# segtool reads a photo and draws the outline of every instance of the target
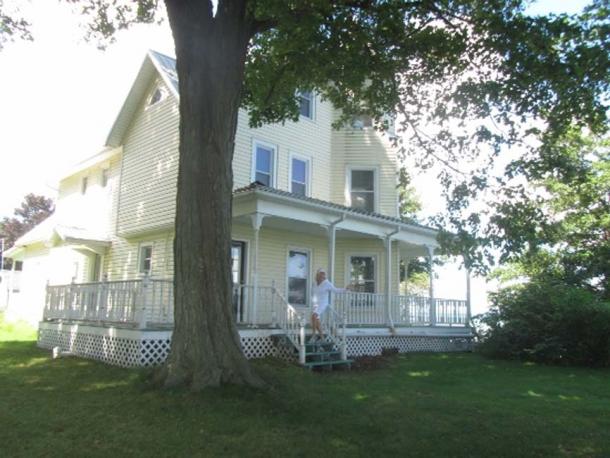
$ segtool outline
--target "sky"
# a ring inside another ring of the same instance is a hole
[[[153,49],[173,56],[173,42],[167,22],[161,25],[140,25],[117,34],[115,43],[102,52],[95,45],[84,41],[83,19],[70,4],[48,0],[31,0],[19,3],[21,12],[32,24],[33,42],[8,43],[0,53],[0,217],[11,216],[15,207],[19,206],[26,194],[31,192],[55,197],[58,178],[72,165],[100,151],[148,49]],[[586,3],[582,0],[546,0],[534,4],[529,10],[530,14],[559,13],[578,13]],[[436,196],[440,194],[431,183],[431,177],[427,175],[414,176],[414,183],[421,196]],[[423,201],[425,215],[433,214],[442,209],[442,199],[426,197]],[[465,287],[464,274],[456,271],[450,271],[444,275],[462,279],[457,282],[459,291],[449,289],[440,293],[463,296]],[[477,280],[475,302],[483,304],[485,287],[481,280]]]

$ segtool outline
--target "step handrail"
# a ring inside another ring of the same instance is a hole
[[[347,321],[345,315],[337,312],[333,307],[329,305],[326,310],[326,317],[323,316],[321,321],[322,329],[331,341],[339,350],[341,354],[341,359],[347,359],[346,348],[346,325]]]
[[[295,307],[288,303],[284,296],[274,287],[272,287],[274,296],[277,296],[278,301],[274,302],[275,308],[273,312],[277,319],[276,321],[278,325],[283,331],[289,341],[299,353],[299,363],[305,364],[305,333],[306,319]]]

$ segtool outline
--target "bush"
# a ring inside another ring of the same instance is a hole
[[[533,282],[503,289],[491,296],[492,306],[489,312],[477,317],[479,341],[478,350],[489,356],[503,358],[515,358],[545,363],[594,366],[610,366],[610,304],[602,302],[595,295],[584,289],[559,283],[547,282]]]

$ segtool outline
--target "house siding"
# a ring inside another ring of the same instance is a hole
[[[333,110],[330,103],[321,101],[317,96],[314,120],[301,117],[299,122],[287,122],[283,124],[273,124],[253,129],[249,127],[249,119],[247,113],[243,110],[239,111],[235,150],[233,164],[235,188],[243,187],[252,182],[253,142],[257,140],[272,144],[277,147],[276,175],[276,184],[279,189],[290,191],[290,153],[310,157],[311,188],[309,196],[324,200],[330,200],[331,152],[332,122]]]
[[[391,216],[397,216],[397,172],[398,168],[396,152],[385,135],[371,128],[357,129],[346,128],[333,132],[333,174],[331,179],[332,187],[332,197],[334,202],[344,205],[349,205],[348,198],[347,179],[349,167],[358,167],[375,169],[377,173],[377,182],[376,212]]]
[[[115,205],[120,171],[120,153],[107,160],[104,160],[65,178],[60,181],[57,200],[55,216],[60,225],[77,227],[86,229],[101,237],[109,237],[113,232],[113,210]],[[103,170],[108,170],[108,181],[105,187],[102,183],[102,176]],[[85,176],[87,180],[87,189],[85,194],[82,193],[82,183]]]
[[[318,268],[328,268],[328,238],[324,235],[317,236],[272,228],[263,225],[259,231],[258,278],[258,286],[269,286],[274,285],[284,296],[287,291],[287,263],[288,251],[292,249],[305,249],[311,253],[310,277],[312,281]],[[152,278],[173,278],[173,232],[167,232],[131,240],[119,239],[114,242],[105,266],[109,280],[125,280],[139,278],[138,267],[138,257],[139,247],[143,244],[153,244]],[[384,243],[379,240],[371,239],[344,239],[338,238],[336,243],[334,280],[337,286],[343,286],[349,282],[346,270],[349,255],[370,254],[376,256],[376,292],[383,293],[386,289],[385,278],[386,264]],[[232,239],[246,242],[246,284],[253,284],[254,262],[254,231],[249,225],[233,224]],[[399,266],[398,252],[394,248],[392,258],[392,292],[398,294]]]
[[[140,246],[151,244],[153,249],[151,277],[161,279],[169,279],[173,278],[173,233],[169,232],[166,232],[132,239],[116,238],[112,243],[112,247],[105,259],[104,270],[107,275],[109,280],[127,280],[140,278],[142,276],[139,271],[139,252]]]
[[[314,120],[301,117],[298,122],[268,125],[258,128],[250,128],[248,116],[244,110],[239,110],[233,162],[234,188],[246,186],[253,181],[253,144],[258,141],[274,145],[276,149],[274,168],[276,188],[291,191],[290,160],[292,154],[308,157],[310,161],[310,197],[347,205],[345,191],[347,166],[370,166],[377,170],[378,212],[396,216],[396,163],[394,150],[390,148],[388,141],[371,129],[356,130],[352,129],[332,130],[332,124],[337,114],[330,104],[316,97]],[[175,97],[170,97],[151,107],[144,106],[157,84],[164,84],[158,80],[151,86],[125,136],[118,213],[117,235],[124,237],[132,237],[171,229],[174,222],[176,189],[178,166],[178,106]]]
[[[169,96],[153,106],[146,106],[150,96],[157,86],[164,83],[158,80],[149,89],[147,95],[143,98],[124,140],[123,151],[123,158],[119,196],[117,234],[120,236],[133,235],[144,232],[158,231],[173,225],[178,166],[179,124],[178,105],[175,97]]]

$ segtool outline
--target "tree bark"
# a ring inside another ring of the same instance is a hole
[[[178,183],[176,207],[174,254],[174,329],[170,354],[165,365],[158,375],[158,380],[166,387],[187,386],[194,390],[226,383],[263,386],[262,380],[254,374],[241,350],[240,340],[232,311],[230,265],[230,255],[232,212],[232,163],[234,144],[247,49],[251,33],[244,0],[220,2],[216,16],[212,15],[211,2],[166,0],[168,14],[175,41],[180,100],[180,131]]]

